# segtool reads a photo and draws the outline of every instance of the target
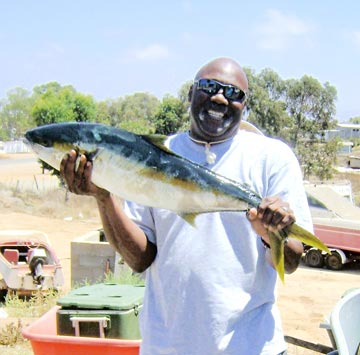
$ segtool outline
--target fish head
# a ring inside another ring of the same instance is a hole
[[[59,170],[61,161],[68,152],[73,149],[79,153],[84,154],[89,157],[97,150],[96,140],[96,131],[92,130],[90,126],[83,123],[60,123],[41,126],[30,130],[25,133],[26,143],[39,157],[42,160],[57,170]]]

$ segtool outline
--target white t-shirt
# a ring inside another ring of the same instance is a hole
[[[195,228],[173,212],[126,203],[126,211],[145,232],[149,240],[157,245],[157,255],[153,263],[146,271],[146,287],[144,305],[141,313],[142,355],[275,355],[285,350],[286,346],[283,336],[280,317],[275,302],[276,271],[265,260],[265,250],[260,239],[253,231],[243,212],[208,213],[197,216]],[[298,224],[312,232],[312,224],[298,161],[289,147],[280,141],[245,131],[240,131],[233,139],[210,147],[217,157],[215,163],[208,167],[222,175],[247,184],[263,197],[279,195],[288,202],[295,213]],[[191,141],[187,133],[182,133],[169,138],[167,143],[172,151],[197,163],[205,165],[205,147]]]

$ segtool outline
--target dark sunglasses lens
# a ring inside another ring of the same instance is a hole
[[[227,97],[229,99],[238,101],[242,102],[245,96],[245,93],[241,90],[235,87],[227,87],[225,91],[225,97]]]
[[[198,88],[211,95],[214,95],[219,92],[220,89],[223,89],[223,93],[226,98],[231,100],[236,101],[242,102],[243,101],[245,97],[245,93],[240,89],[232,85],[223,85],[214,80],[210,79],[200,79],[198,82]]]
[[[224,96],[229,99],[234,100],[237,96],[237,91],[235,87],[231,86],[226,86],[228,87],[224,87]]]
[[[212,95],[218,92],[219,88],[218,84],[215,81],[206,79],[200,79],[198,83],[198,87],[202,90]]]

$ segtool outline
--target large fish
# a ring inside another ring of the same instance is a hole
[[[35,153],[44,161],[55,169],[59,171],[61,161],[66,153],[73,149],[86,156],[93,162],[92,181],[97,185],[127,200],[133,201],[143,205],[167,209],[176,213],[193,225],[197,215],[202,213],[232,211],[245,211],[251,207],[257,207],[261,201],[261,197],[246,185],[223,176],[173,153],[162,144],[167,137],[156,135],[138,135],[108,126],[90,123],[61,123],[42,126],[26,132],[25,137]],[[295,223],[276,233],[270,233],[270,245],[275,267],[281,279],[284,280],[284,244],[287,237],[299,239],[305,244],[313,246],[324,251],[329,252],[328,248],[315,236]]]

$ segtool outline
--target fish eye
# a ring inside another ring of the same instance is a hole
[[[45,139],[44,139],[40,141],[40,144],[45,147],[49,147],[48,148],[52,146],[51,140]]]

